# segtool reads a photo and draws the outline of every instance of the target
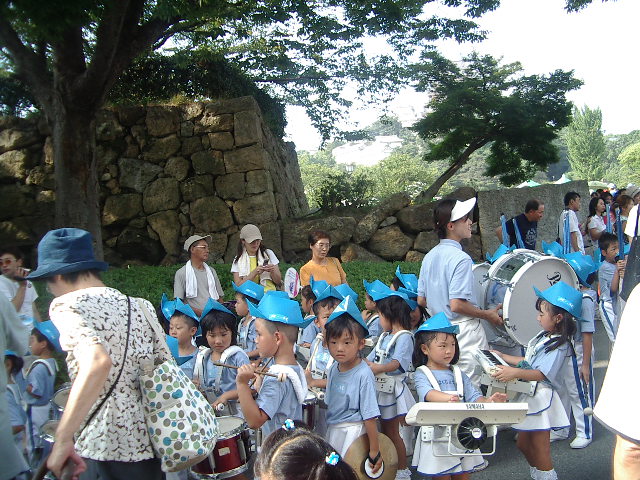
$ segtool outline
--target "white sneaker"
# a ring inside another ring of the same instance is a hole
[[[411,478],[411,471],[407,468],[402,470],[398,470],[395,477],[395,480],[410,480]]]
[[[581,449],[587,447],[591,442],[592,444],[592,439],[577,436],[570,444],[571,449]]]
[[[552,443],[558,441],[567,440],[568,438],[568,434],[565,435],[564,432],[557,432],[553,430],[552,430],[550,434],[550,442]]]

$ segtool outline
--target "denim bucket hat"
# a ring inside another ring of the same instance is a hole
[[[59,274],[63,274],[86,270],[94,270],[105,271],[108,267],[107,263],[95,259],[92,243],[92,238],[90,233],[84,230],[76,228],[61,228],[47,232],[38,245],[38,268],[26,277],[31,280],[51,277]]]

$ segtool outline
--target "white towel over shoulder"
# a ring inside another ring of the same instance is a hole
[[[190,260],[186,263],[185,270],[186,287],[185,285],[186,298],[196,298],[198,294],[197,289],[197,282],[195,272]],[[205,263],[203,263],[207,277],[209,297],[215,300],[220,299],[217,291],[214,277],[211,268]]]

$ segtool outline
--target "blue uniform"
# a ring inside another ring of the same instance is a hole
[[[346,422],[359,422],[373,418],[378,417],[380,413],[376,397],[375,386],[375,378],[371,370],[365,362],[361,361],[358,365],[345,372],[340,372],[338,363],[334,363],[329,371],[325,400],[327,407],[327,413],[326,420],[328,425]]]
[[[618,325],[617,315],[618,313],[618,293],[611,294],[611,287],[617,266],[604,260],[598,271],[598,278],[600,290],[600,296],[599,307],[604,327],[611,341],[614,342],[617,333]]]
[[[180,367],[189,379],[193,379],[193,376],[196,359],[197,353],[198,352],[197,348],[196,348],[191,356],[187,361],[180,365]]]
[[[302,401],[298,399],[291,380],[283,382],[279,382],[276,378],[265,376],[256,401],[258,407],[270,418],[262,426],[262,433],[264,438],[277,429],[282,427],[286,419],[298,420],[302,420]],[[299,376],[303,385],[307,385],[304,379],[304,373],[300,365],[286,365],[293,369],[295,373]]]
[[[251,352],[256,350],[256,344],[255,317],[249,315],[243,319],[239,326],[238,333],[238,345],[247,353]]]
[[[320,338],[316,338],[313,342],[310,349],[313,358],[310,358],[310,367],[308,367],[314,374],[314,378],[326,378],[328,372],[328,368],[331,367],[334,362],[329,352],[328,348],[324,346]],[[315,350],[315,355],[312,354]]]
[[[367,359],[372,362],[385,364],[390,362],[392,360],[397,360],[400,364],[399,368],[391,372],[386,373],[389,375],[398,375],[406,373],[412,370],[413,336],[409,334],[399,336],[392,348],[390,349],[388,358],[378,361],[376,359],[376,349],[372,350],[368,355]],[[393,336],[391,333],[382,339],[377,348],[384,350],[386,349]]]
[[[302,334],[300,339],[300,343],[307,343],[311,344],[314,340],[320,331],[319,327],[314,323],[316,322],[311,322],[308,326],[303,329]]]
[[[32,367],[26,378],[26,385],[32,387],[32,393],[25,393],[25,400],[28,405],[37,406],[43,406],[48,405],[54,393],[55,373],[52,375],[50,370],[44,365],[39,364]],[[41,360],[50,365],[53,372],[57,371],[56,361],[51,358]]]
[[[6,394],[10,424],[13,427],[23,426],[26,429],[13,435],[14,441],[21,454],[24,450],[23,441],[24,443],[25,432],[27,428],[27,417],[25,412],[21,405],[21,395],[16,384],[8,384],[7,387]]]
[[[370,337],[375,338],[381,335],[383,331],[379,321],[379,313],[373,313],[371,317],[367,320],[367,324]]]
[[[217,397],[224,393],[236,389],[236,380],[237,370],[229,368],[220,367],[215,365],[210,361],[211,356],[210,353],[205,356],[204,363],[204,382],[203,387],[214,392]],[[224,363],[239,367],[249,363],[249,359],[245,352],[239,351],[227,357]]]
[[[438,383],[439,391],[457,391],[457,388],[454,374],[451,369],[443,370],[430,369]],[[420,370],[416,370],[415,375],[415,383],[419,401],[422,402],[426,401],[426,396],[430,391],[434,389],[428,378]],[[464,372],[461,372],[463,382],[464,402],[474,402],[483,395],[474,387],[469,378]]]

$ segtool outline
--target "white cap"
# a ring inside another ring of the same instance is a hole
[[[262,240],[262,236],[260,231],[258,227],[252,224],[246,224],[240,231],[240,239],[242,239],[249,243],[251,243],[256,240]]]
[[[451,215],[450,222],[454,222],[460,219],[472,211],[476,203],[476,198],[474,197],[465,201],[461,201],[457,200],[452,210]]]
[[[211,235],[199,236],[201,235],[191,235],[184,243],[184,251],[188,251],[192,244],[198,241],[205,239],[211,240]]]
[[[633,199],[639,192],[640,194],[640,187],[633,184],[629,184],[626,188],[625,194],[629,196]]]

